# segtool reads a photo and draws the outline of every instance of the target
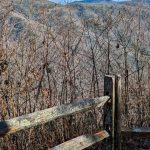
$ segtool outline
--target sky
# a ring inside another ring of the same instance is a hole
[[[62,3],[69,2],[78,1],[82,1],[80,0],[48,0],[56,3]]]
[[[82,0],[48,0],[56,3],[61,3],[62,4],[66,2],[81,1]],[[124,0],[112,0],[115,1],[119,1],[117,2],[122,1],[126,1]],[[129,1],[130,0],[128,0],[128,1]]]
[[[48,0],[56,3],[61,3],[62,4],[66,2],[81,1],[82,0]],[[126,1],[124,0],[112,0],[115,1],[119,1],[117,2],[122,1]]]

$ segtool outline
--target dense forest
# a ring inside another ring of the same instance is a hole
[[[45,0],[0,0],[0,120],[5,120],[30,113],[40,110],[86,98],[91,98],[98,97],[103,95],[103,79],[106,74],[121,74],[122,82],[121,115],[122,127],[150,127],[150,111],[150,7],[144,3],[110,3],[97,4],[93,3],[70,3],[66,5],[61,5]],[[46,149],[83,133],[94,133],[100,126],[102,121],[98,119],[98,112],[93,110],[84,114],[80,114],[62,119],[57,120],[41,126],[9,136],[0,140],[1,144],[0,149]],[[37,138],[39,136],[42,138]]]

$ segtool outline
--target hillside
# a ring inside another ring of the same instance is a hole
[[[52,54],[57,50],[56,57],[63,55],[60,53],[68,53],[70,57],[77,57],[74,61],[80,60],[82,55],[86,55],[87,52],[89,55],[84,61],[90,60],[91,50],[91,46],[95,45],[94,48],[94,52],[99,54],[95,56],[100,70],[99,74],[105,74],[108,68],[101,68],[103,62],[107,63],[107,51],[111,45],[110,62],[111,60],[110,72],[115,73],[120,73],[124,76],[123,70],[125,66],[124,61],[124,50],[126,50],[128,54],[127,55],[129,71],[131,74],[137,70],[141,68],[145,69],[145,74],[147,68],[145,64],[150,54],[149,47],[149,41],[148,41],[150,34],[149,23],[150,25],[150,13],[149,8],[145,7],[139,8],[135,6],[126,5],[106,4],[99,5],[91,4],[83,4],[69,5],[63,6],[44,1],[42,4],[37,0],[31,6],[31,13],[28,6],[25,0],[21,4],[17,1],[14,2],[14,8],[11,12],[7,18],[7,23],[9,23],[7,32],[9,33],[7,39],[10,45],[16,45],[19,53],[20,41],[24,46],[24,43],[27,47],[26,51],[30,52],[30,47],[34,44],[27,41],[35,42],[35,46],[38,51],[37,56],[36,65],[43,61],[40,55],[41,51],[45,51],[45,44],[41,44],[46,40],[47,36],[50,38],[47,42],[48,42],[48,47],[52,47],[53,51]],[[136,48],[139,47],[138,54],[138,58],[135,58]],[[139,17],[137,12],[140,12],[140,33],[138,32],[139,28]],[[140,41],[140,45],[135,41],[138,36]],[[69,41],[69,45],[67,46],[67,41],[66,41],[68,37]],[[52,67],[55,63],[53,61],[49,60],[52,64]],[[26,64],[27,58],[23,58]],[[119,49],[116,46],[116,45],[120,44]],[[83,65],[77,67],[84,67],[85,64]],[[91,65],[89,63],[89,70]],[[52,57],[49,52],[50,58]],[[23,42],[22,39],[26,39]],[[128,38],[131,41],[127,41]],[[101,55],[106,57],[100,57]],[[71,61],[69,58],[69,64]],[[108,34],[109,36],[109,42],[108,39]],[[143,79],[144,84],[146,84]],[[42,7],[46,5],[46,7]],[[139,34],[141,35],[139,38]]]
[[[122,127],[134,127],[149,126],[150,104],[150,39],[150,11],[149,7],[141,5],[132,5],[128,3],[101,3],[97,4],[93,3],[73,3],[65,5],[61,5],[43,0],[16,0],[12,1],[0,1],[0,94],[0,119],[4,120],[41,110],[66,103],[69,103],[76,99],[82,99],[92,97],[98,97],[104,94],[103,83],[104,75],[109,74],[120,74],[122,78],[122,89],[121,112]],[[21,147],[20,149],[45,149],[47,142],[51,147],[67,140],[72,136],[79,136],[76,134],[81,134],[96,131],[100,128],[101,122],[94,114],[100,114],[94,110],[84,115],[79,115],[65,119],[50,123],[50,127],[37,127],[35,131],[26,131],[16,136],[14,142],[18,144],[12,144],[12,136],[1,141],[0,149],[7,148],[12,146],[12,149],[17,149],[17,145]],[[71,134],[70,124],[73,125],[74,134]],[[67,120],[73,120],[69,123],[63,124]],[[89,127],[83,132],[83,126]],[[85,125],[84,120],[88,119],[88,123]],[[77,122],[71,122],[77,117]],[[40,141],[38,136],[42,137]]]

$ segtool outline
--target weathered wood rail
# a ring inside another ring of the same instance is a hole
[[[76,102],[70,103],[72,104],[65,104],[60,106],[56,106],[45,110],[39,111],[26,115],[3,121],[0,122],[0,135],[1,137],[5,135],[13,133],[32,127],[49,122],[61,117],[67,116],[72,114],[76,114],[79,112],[87,111],[88,110],[97,107],[103,106],[109,99],[109,97],[107,96],[103,96],[105,97],[101,97],[92,99],[86,99]]]
[[[107,133],[104,129],[104,131],[99,132],[94,135],[83,135],[73,139],[69,141],[63,143],[51,149],[52,150],[80,150],[90,147],[90,146],[99,142],[108,137],[109,137],[108,131]]]
[[[104,79],[104,96],[102,97],[93,98],[85,99],[71,103],[53,107],[51,108],[39,111],[26,115],[18,117],[3,121],[0,122],[0,137],[5,137],[3,136],[7,135],[18,132],[18,131],[23,130],[52,121],[58,118],[64,117],[82,112],[88,111],[88,110],[99,107],[103,107],[104,112],[103,123],[103,130],[93,135],[83,135],[75,138],[69,141],[63,143],[51,149],[54,150],[70,150],[68,149],[75,150],[81,150],[89,147],[101,141],[106,138],[103,145],[107,147],[106,149],[116,150],[120,150],[121,148],[121,137],[122,135],[129,136],[140,136],[148,138],[150,137],[150,128],[132,129],[128,129],[121,131],[120,123],[121,125],[120,116],[120,111],[121,89],[121,80],[120,76],[111,76],[107,75]]]
[[[136,137],[146,138],[150,138],[150,127],[145,127],[141,128],[135,128],[125,129],[121,131],[121,135],[123,136],[134,137],[138,136]]]

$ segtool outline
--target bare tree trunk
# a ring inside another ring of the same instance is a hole
[[[129,101],[128,97],[128,93],[129,95],[128,91],[129,93],[128,88],[128,69],[127,56],[127,51],[125,47],[124,49],[124,59],[125,63],[124,61],[125,68],[124,66],[125,70],[125,76],[124,80],[125,84],[125,115],[128,116],[128,99]]]
[[[107,73],[109,76],[110,72],[110,43],[109,34],[109,30],[107,33],[107,41],[108,39],[107,44],[108,44],[107,47]]]

